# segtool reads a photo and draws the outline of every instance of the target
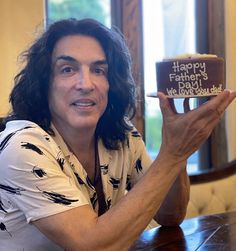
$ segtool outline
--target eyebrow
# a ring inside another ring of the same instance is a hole
[[[74,58],[70,56],[64,55],[63,55],[56,57],[55,62],[55,63],[60,60],[62,60],[72,62],[76,62],[78,61]]]
[[[79,63],[76,59],[70,56],[66,55],[60,55],[62,56],[58,56],[55,61],[54,63],[55,63],[60,60],[62,60],[75,63]],[[108,65],[107,61],[104,59],[105,60],[101,59],[103,60],[97,60],[93,62],[90,62],[94,65]]]

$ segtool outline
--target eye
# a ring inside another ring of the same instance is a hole
[[[100,75],[105,76],[107,75],[107,69],[105,69],[102,67],[95,67],[93,70],[93,71],[96,75]]]
[[[94,71],[96,74],[100,75],[104,75],[104,73],[105,73],[103,69],[99,68],[95,68]]]
[[[69,66],[65,66],[67,67],[63,67],[61,70],[61,73],[68,74],[69,73],[73,73],[74,71],[73,67]]]

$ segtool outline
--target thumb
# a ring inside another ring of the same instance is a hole
[[[160,107],[161,111],[163,116],[169,116],[177,113],[174,105],[173,100],[168,99],[163,93],[159,92],[158,91],[157,95],[159,99]]]

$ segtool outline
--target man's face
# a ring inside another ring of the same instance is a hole
[[[49,106],[52,117],[52,121],[58,129],[77,131],[95,130],[98,120],[102,115],[106,108],[108,100],[108,94],[109,86],[107,78],[108,67],[104,51],[98,42],[92,37],[80,35],[65,36],[57,42],[52,54],[52,73],[49,91]]]

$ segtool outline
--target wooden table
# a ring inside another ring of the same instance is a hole
[[[197,250],[200,251],[204,251],[208,250],[215,251],[232,251],[236,250],[236,212],[230,212],[226,213],[206,216],[196,217],[198,218],[187,219],[178,227],[158,227],[144,232],[140,237],[134,244],[130,250],[134,251],[137,250],[158,250],[167,251],[172,250],[185,251],[183,250],[193,251]]]

